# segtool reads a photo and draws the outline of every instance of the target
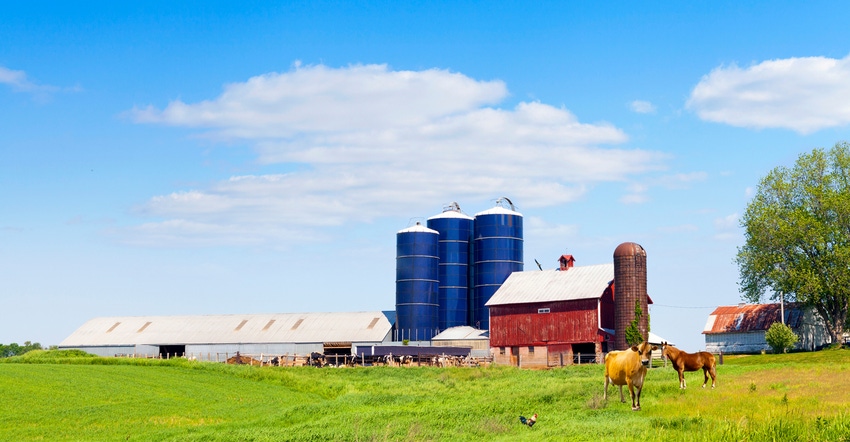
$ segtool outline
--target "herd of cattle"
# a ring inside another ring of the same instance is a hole
[[[474,367],[482,364],[481,359],[467,356],[439,355],[395,355],[391,354],[376,356],[355,356],[346,354],[340,355],[327,355],[317,352],[313,352],[308,355],[301,356],[297,355],[270,356],[267,358],[261,355],[259,359],[243,355],[238,352],[234,356],[227,359],[225,363],[264,366],[290,366],[335,367],[351,367],[360,365],[406,367],[417,365],[444,367]]]
[[[640,397],[648,367],[650,364],[652,351],[658,350],[658,346],[644,342],[626,350],[609,352],[606,356],[604,374],[605,378],[604,397],[607,401],[607,395],[609,383],[619,387],[621,402],[625,402],[623,394],[623,385],[628,386],[632,403],[632,410],[636,411],[640,410]],[[687,388],[683,372],[703,370],[705,379],[703,385],[704,389],[710,374],[712,381],[712,389],[716,384],[716,363],[714,355],[708,352],[686,353],[664,342],[661,346],[662,358],[669,360],[677,372],[681,389]]]

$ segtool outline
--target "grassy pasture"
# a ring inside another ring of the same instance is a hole
[[[520,370],[510,367],[465,368],[395,367],[363,367],[342,369],[301,367],[280,368],[237,366],[172,359],[167,361],[68,356],[63,352],[38,351],[0,361],[0,440],[272,441],[481,440],[739,440],[743,441],[792,440],[850,440],[850,350],[828,350],[823,352],[725,357],[725,364],[718,367],[718,388],[701,389],[702,372],[687,373],[688,390],[680,391],[676,374],[670,367],[650,369],[642,399],[642,412],[631,412],[630,405],[619,403],[617,389],[609,390],[609,401],[602,400],[602,366],[586,365],[548,370]],[[519,424],[518,415],[540,414],[534,429]]]

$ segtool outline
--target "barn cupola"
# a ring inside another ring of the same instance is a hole
[[[559,259],[560,266],[559,270],[561,271],[565,271],[569,269],[570,268],[574,267],[575,258],[571,255],[562,255]]]

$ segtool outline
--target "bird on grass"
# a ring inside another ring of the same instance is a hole
[[[530,427],[534,427],[533,426],[536,422],[538,416],[535,412],[531,418],[527,418],[523,416],[520,416],[519,419],[522,424],[527,425]]]

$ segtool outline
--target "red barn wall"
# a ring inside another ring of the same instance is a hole
[[[582,343],[598,341],[599,316],[597,299],[579,300],[529,304],[503,305],[490,307],[490,347],[498,347],[548,345],[562,343]],[[550,308],[550,313],[537,313],[540,308]]]

